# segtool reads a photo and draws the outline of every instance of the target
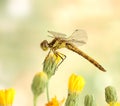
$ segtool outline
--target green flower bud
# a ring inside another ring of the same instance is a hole
[[[117,94],[115,88],[111,86],[109,86],[105,88],[105,98],[107,103],[109,104],[111,102],[117,102]]]
[[[47,80],[47,76],[45,72],[40,72],[38,73],[34,76],[33,81],[31,87],[33,93],[35,97],[38,97],[44,90],[46,86]]]
[[[66,57],[62,54],[57,52],[55,55],[53,52],[54,51],[50,51],[48,55],[47,55],[43,64],[43,70],[47,75],[49,80],[49,78],[52,78],[50,77],[54,75],[56,70],[57,70],[58,67],[65,58]]]
[[[65,103],[65,106],[80,106],[80,94],[76,93],[69,93],[67,99]]]
[[[97,106],[94,98],[93,95],[86,95],[84,101],[84,106]]]

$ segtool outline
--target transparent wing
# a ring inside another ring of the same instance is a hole
[[[52,31],[48,31],[48,33],[52,34],[54,37],[65,38],[66,38],[67,35],[66,35],[62,33]]]
[[[74,31],[71,36],[67,38],[67,42],[75,44],[76,46],[80,46],[86,44],[88,38],[87,35],[86,31],[81,29],[78,29]]]

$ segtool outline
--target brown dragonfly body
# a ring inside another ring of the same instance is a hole
[[[79,49],[77,48],[76,44],[82,45],[86,43],[87,36],[86,35],[85,31],[81,30],[75,30],[75,32],[73,32],[73,33],[69,38],[65,38],[66,35],[64,34],[51,31],[47,31],[50,33],[55,36],[54,37],[54,38],[49,44],[47,40],[45,40],[41,43],[41,47],[44,51],[48,49],[49,48],[55,53],[58,49],[65,48],[66,48],[80,55],[86,59],[102,71],[106,72],[104,71],[107,71],[101,66],[103,65],[101,65],[95,60]]]

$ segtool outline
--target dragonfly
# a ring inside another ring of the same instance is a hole
[[[100,64],[94,59],[78,48],[78,46],[82,46],[82,45],[86,44],[88,38],[87,35],[86,31],[81,29],[77,29],[70,35],[72,36],[67,37],[67,35],[62,33],[52,31],[48,31],[48,33],[49,33],[53,36],[50,36],[54,39],[53,40],[49,42],[46,40],[42,41],[40,45],[43,50],[46,51],[50,48],[50,50],[52,50],[54,54],[59,55],[59,52],[58,54],[57,50],[62,48],[66,48],[80,55],[91,63],[99,69],[104,72],[106,72],[106,71],[101,64]],[[63,55],[62,53],[62,56],[58,56],[62,58]],[[65,59],[64,57],[63,59]]]

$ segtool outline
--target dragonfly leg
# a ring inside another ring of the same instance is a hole
[[[63,54],[59,52],[58,52],[55,50],[50,50],[45,59],[43,63],[44,65],[45,63],[49,57],[52,52],[52,55],[56,57],[55,60],[56,62],[58,58],[58,62],[56,68],[58,68],[63,61],[64,61],[66,57],[67,56]]]
[[[61,58],[61,62],[59,63],[57,67],[59,67],[62,62],[66,59],[66,55],[62,54],[63,53],[57,52],[55,50],[55,55],[59,58]]]

